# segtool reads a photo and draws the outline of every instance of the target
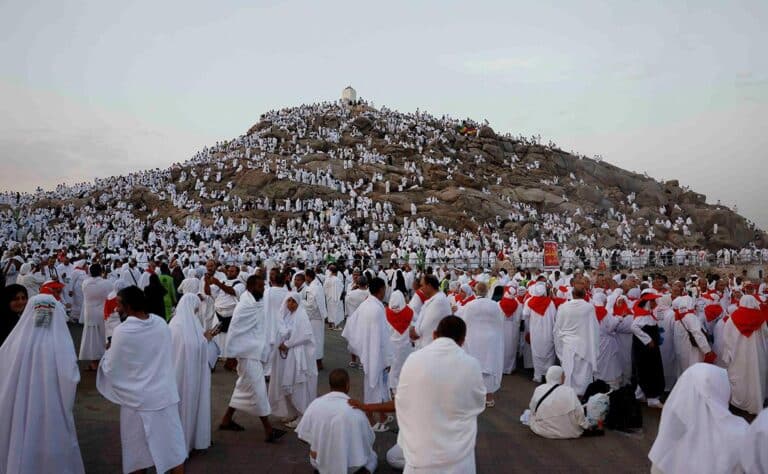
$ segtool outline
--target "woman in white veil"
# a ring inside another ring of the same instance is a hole
[[[3,374],[0,378],[0,411],[3,415],[0,425],[0,472],[42,473],[46,472],[69,473],[83,473],[84,469],[74,423],[73,410],[77,385],[80,379],[74,345],[67,326],[67,318],[64,306],[51,295],[37,295],[30,299],[19,321],[0,349],[0,364],[3,368]]]
[[[315,346],[311,324],[298,293],[292,291],[283,300],[280,310],[275,344],[278,349],[273,352],[272,371],[268,392],[269,403],[272,409],[272,415],[289,420],[286,426],[290,428],[297,426],[301,416],[312,401],[317,397],[317,369],[314,358]]]
[[[195,293],[187,293],[182,296],[176,309],[176,313],[169,324],[171,333],[173,364],[175,369],[177,386],[180,399],[178,406],[188,452],[206,449],[211,445],[211,375],[209,363],[209,351],[208,347],[213,336],[212,331],[205,331],[200,323],[197,313],[201,305],[200,297]]]
[[[733,473],[739,461],[739,450],[745,440],[748,424],[744,419],[730,413],[729,408],[731,389],[726,370],[707,363],[696,363],[683,372],[664,405],[657,436],[648,456],[652,463],[651,472],[669,474],[683,472],[702,474]]]

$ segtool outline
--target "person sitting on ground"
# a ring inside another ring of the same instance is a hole
[[[551,366],[546,373],[546,382],[535,389],[530,402],[530,411],[529,426],[533,432],[543,437],[551,439],[570,439],[580,437],[585,429],[589,429],[589,424],[584,414],[583,408],[574,389],[564,384],[565,378],[564,370],[559,366]]]
[[[375,472],[377,465],[377,456],[373,449],[375,435],[365,414],[349,405],[350,378],[345,369],[334,369],[329,375],[330,392],[312,401],[307,408],[296,429],[298,437],[310,445],[310,464],[322,474],[356,472],[364,468],[368,472]]]

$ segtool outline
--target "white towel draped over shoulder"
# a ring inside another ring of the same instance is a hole
[[[111,347],[104,356],[100,364],[97,379],[97,388],[104,397],[116,404],[138,410],[150,411],[163,409],[179,401],[174,371],[170,362],[172,358],[171,334],[164,319],[152,314],[145,321],[135,317],[129,317],[114,330]]]

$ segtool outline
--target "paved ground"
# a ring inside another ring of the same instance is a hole
[[[603,437],[561,441],[541,439],[519,423],[519,416],[527,406],[535,384],[524,374],[505,375],[495,408],[486,410],[480,417],[476,454],[478,473],[499,472],[560,472],[572,474],[583,472],[650,472],[647,454],[657,432],[659,411],[646,409],[643,433],[630,435],[610,431]],[[215,431],[229,400],[236,376],[217,367],[212,380],[213,446],[205,453],[193,455],[187,462],[187,471],[193,473],[225,472],[229,473],[312,473],[307,460],[309,449],[290,432],[278,445],[264,444],[261,425],[257,418],[239,414],[235,419],[247,429],[241,433]],[[95,372],[83,372],[75,407],[75,417],[81,449],[87,473],[112,473],[121,471],[121,459],[119,425],[119,409],[101,397],[95,387]],[[348,360],[345,344],[338,333],[327,331],[325,369],[319,375],[319,394],[327,393],[327,369],[346,366]],[[396,442],[396,433],[377,433],[375,448],[379,456],[379,473],[397,472],[386,465],[385,452]],[[361,396],[361,371],[352,370],[352,397]],[[79,343],[79,328],[73,328],[73,337]]]

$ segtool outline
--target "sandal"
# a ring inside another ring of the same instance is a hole
[[[219,426],[219,430],[226,431],[237,431],[235,432],[243,431],[246,429],[242,426],[233,421],[231,421],[227,424],[220,424]]]

